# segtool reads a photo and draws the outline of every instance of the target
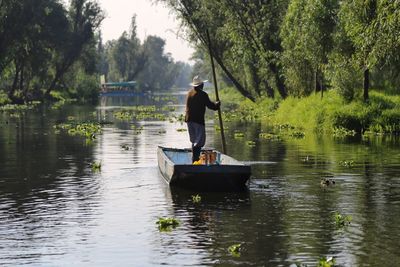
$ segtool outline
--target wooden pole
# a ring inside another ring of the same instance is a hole
[[[216,101],[220,101],[219,97],[218,90],[216,75],[214,63],[211,46],[211,42],[209,34],[209,33],[208,29],[206,32],[207,34],[208,46],[211,62],[213,76],[214,88],[215,86]],[[221,109],[219,106],[218,113],[220,128],[222,143],[222,147],[224,155],[225,154],[227,153],[226,148],[226,142],[224,132],[222,117]]]

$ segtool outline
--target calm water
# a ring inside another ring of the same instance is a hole
[[[151,100],[103,99],[99,107],[66,106],[57,110],[41,108],[14,117],[0,112],[0,265],[67,266],[292,266],[296,263],[315,266],[320,258],[333,256],[339,266],[398,266],[400,262],[399,238],[400,234],[400,140],[394,137],[338,139],[309,136],[303,139],[285,138],[281,141],[258,139],[258,132],[267,130],[267,126],[256,123],[227,123],[228,153],[239,160],[259,162],[253,168],[253,174],[248,191],[237,193],[201,193],[169,188],[157,170],[156,145],[189,147],[188,134],[176,130],[186,127],[178,122],[160,121],[116,122],[103,125],[103,133],[91,144],[80,137],[55,132],[53,126],[73,115],[77,121],[91,120],[112,121],[111,111],[122,105],[151,104]],[[159,232],[155,223],[159,217],[177,217],[182,223],[172,232]],[[351,224],[343,229],[336,228],[332,216],[335,211],[352,216]],[[208,145],[220,149],[220,139],[211,120],[207,122]],[[228,247],[240,243],[243,249],[239,258],[229,254]],[[101,172],[93,172],[89,166],[94,161],[102,161]],[[319,184],[322,178],[334,179],[335,186],[324,187]],[[202,196],[201,204],[193,204],[190,196],[198,193]],[[234,138],[234,130],[244,132],[245,136],[239,140]],[[140,134],[135,134],[131,124],[144,127]],[[355,161],[351,167],[342,166],[341,161]],[[256,141],[256,147],[247,146],[246,141]],[[178,104],[176,114],[182,113],[183,107]]]

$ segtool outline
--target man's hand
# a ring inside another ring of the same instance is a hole
[[[221,104],[221,102],[220,101],[216,101],[215,103],[218,108],[220,108]]]

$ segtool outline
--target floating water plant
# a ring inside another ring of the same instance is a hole
[[[335,221],[336,226],[341,228],[342,227],[349,225],[352,219],[352,217],[348,215],[343,215],[338,212],[335,212],[333,216]]]
[[[192,202],[195,203],[200,203],[201,201],[201,196],[197,194],[195,195],[190,196],[192,197]]]
[[[355,136],[356,134],[357,133],[353,130],[349,130],[343,127],[338,127],[340,128],[335,128],[333,131],[333,136],[339,138],[341,138],[349,136]]]
[[[139,126],[131,125],[131,129],[132,129],[134,134],[137,135],[141,134],[142,131],[144,127],[143,126]]]
[[[326,258],[324,257],[320,259],[318,263],[317,267],[334,267],[335,265],[335,259],[332,257],[330,257]]]
[[[1,106],[0,107],[0,111],[9,112],[25,111],[28,110],[32,109],[39,104],[35,102],[34,104],[24,104],[20,105],[16,104],[8,104]]]
[[[130,145],[124,144],[120,146],[122,147],[121,148],[125,150],[131,150],[134,148],[129,146]]]
[[[181,132],[185,132],[188,130],[185,128],[179,128],[177,129],[176,130],[176,131]]]
[[[278,137],[280,136],[269,133],[259,133],[259,138],[270,140],[276,140],[280,138]]]
[[[340,161],[339,164],[341,166],[347,167],[351,167],[354,166],[355,162],[352,160],[343,160],[345,161]]]
[[[290,133],[289,136],[300,139],[300,138],[304,138],[305,137],[305,133],[300,131],[294,131]]]
[[[92,171],[96,172],[101,171],[101,162],[93,162],[91,165],[91,167]]]
[[[88,139],[94,139],[96,138],[96,134],[101,133],[101,128],[100,124],[96,123],[64,123],[56,125],[53,127],[57,130],[66,130],[68,134],[74,136],[74,135],[78,135],[86,137]]]
[[[131,112],[125,111],[115,111],[114,113],[113,111],[113,116],[118,119],[121,120],[132,120],[134,116],[133,115]]]
[[[241,252],[242,248],[241,244],[234,244],[230,246],[229,245],[228,251],[232,256],[236,257],[240,257]]]
[[[243,138],[244,137],[244,133],[240,132],[235,132],[234,134],[234,138],[237,139]]]
[[[335,180],[326,178],[322,178],[320,182],[321,186],[330,186],[335,185],[336,181],[335,183]]]
[[[165,134],[166,132],[166,130],[164,129],[162,129],[158,131],[158,134]]]
[[[291,130],[295,129],[295,127],[289,124],[277,124],[275,125],[274,126],[274,127],[279,129],[282,130]]]
[[[178,226],[179,226],[180,222],[177,219],[173,218],[168,217],[164,218],[159,218],[157,222],[155,223],[157,224],[160,231],[169,231]]]
[[[246,145],[250,147],[255,147],[256,146],[256,142],[252,141],[248,141],[247,140]]]

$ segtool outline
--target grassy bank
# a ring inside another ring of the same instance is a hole
[[[400,96],[390,95],[374,91],[370,92],[370,100],[368,104],[360,100],[355,100],[351,103],[347,103],[334,91],[330,91],[326,92],[323,98],[319,95],[313,94],[307,97],[301,98],[289,97],[284,100],[274,100],[262,98],[255,103],[245,99],[231,89],[223,89],[220,97],[226,112],[224,112],[225,119],[255,120],[256,119],[265,120],[272,124],[283,125],[289,125],[297,129],[305,132],[312,131],[321,133],[345,135],[349,134],[369,132],[379,134],[400,134]]]

